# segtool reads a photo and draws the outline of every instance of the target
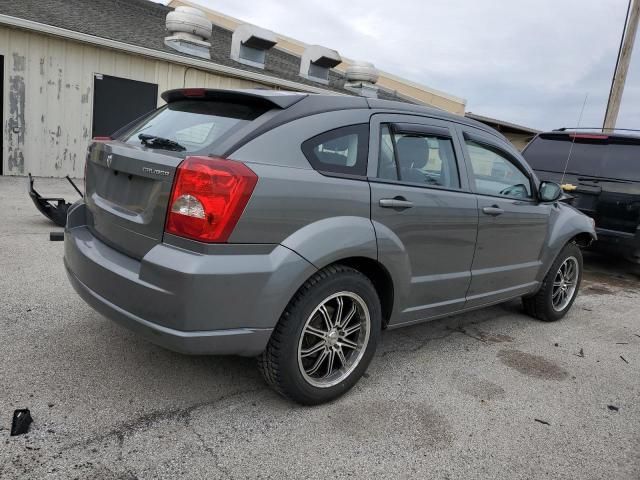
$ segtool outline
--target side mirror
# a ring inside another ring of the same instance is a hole
[[[547,181],[540,182],[539,190],[539,194],[541,202],[554,202],[558,200],[562,195],[562,189],[560,185],[556,183]]]

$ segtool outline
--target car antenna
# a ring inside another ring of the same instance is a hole
[[[572,153],[573,148],[575,141],[575,135],[573,135],[571,144],[570,148],[566,162],[564,168],[560,184],[561,186],[564,185],[564,181],[566,173],[570,160]],[[589,93],[586,93],[585,97],[579,117],[577,127],[580,127],[584,111],[587,101]]]

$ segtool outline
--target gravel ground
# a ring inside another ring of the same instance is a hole
[[[384,334],[369,372],[349,394],[329,405],[307,408],[291,404],[265,387],[252,359],[221,357],[191,357],[172,353],[143,341],[93,312],[71,289],[62,267],[63,243],[48,241],[48,233],[56,228],[37,212],[25,192],[26,179],[0,177],[0,281],[2,296],[0,314],[0,478],[101,478],[375,478],[539,478],[640,479],[640,281],[624,271],[624,265],[589,255],[584,288],[567,318],[548,325],[523,315],[518,301]],[[28,435],[9,437],[12,411],[28,406],[35,420]],[[42,193],[78,198],[63,180],[39,179],[36,185]]]

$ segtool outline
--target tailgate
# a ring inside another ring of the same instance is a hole
[[[176,168],[182,159],[178,157],[166,154],[159,150],[153,151],[115,142],[94,143],[89,152],[86,168],[85,200],[88,207],[88,215],[87,222],[92,232],[104,242],[130,256],[140,258],[162,239],[168,201]]]

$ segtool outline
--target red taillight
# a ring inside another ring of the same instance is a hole
[[[205,242],[218,243],[227,241],[243,211],[253,191],[258,179],[255,173],[242,163],[236,161],[217,158],[192,156],[187,158],[178,166],[169,203],[165,231],[172,234]]]
[[[93,137],[93,141],[108,141],[112,140],[112,138],[108,136],[95,136],[97,137]]]

